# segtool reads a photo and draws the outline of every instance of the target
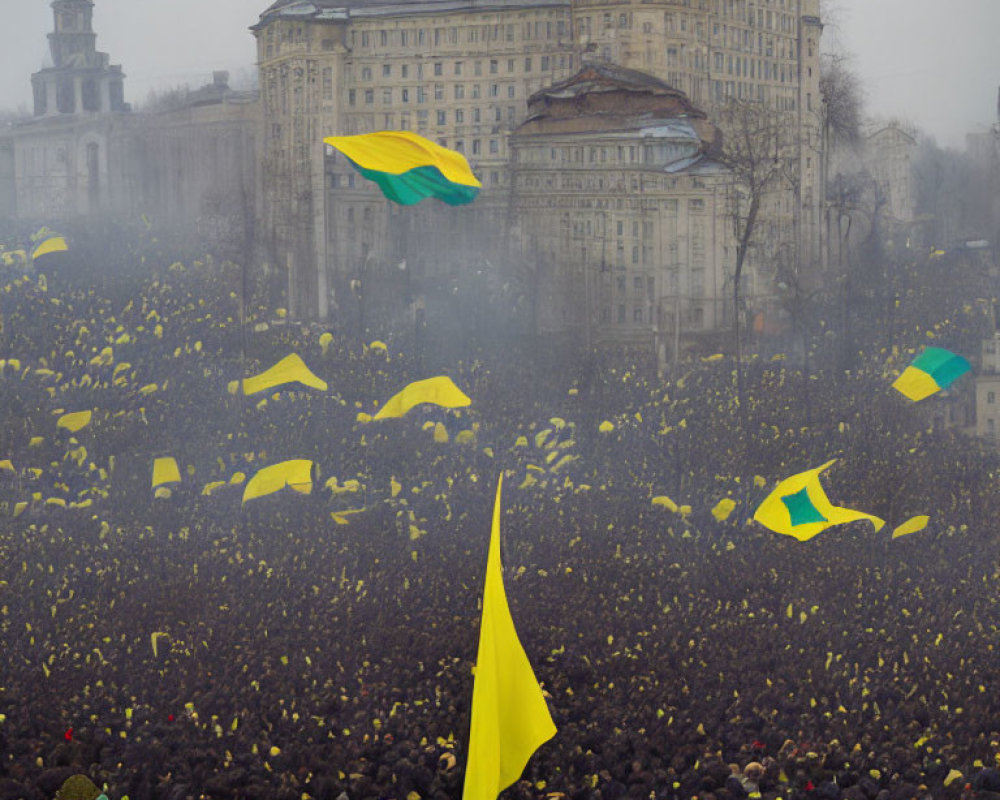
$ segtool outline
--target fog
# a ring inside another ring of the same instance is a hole
[[[858,72],[867,94],[867,112],[874,117],[906,119],[936,138],[940,145],[963,149],[965,133],[983,129],[996,121],[998,87],[1000,83],[1000,50],[996,45],[996,32],[1000,27],[1000,4],[992,0],[955,0],[947,3],[934,0],[831,0],[824,39],[827,50],[839,50],[855,57],[852,65]]]

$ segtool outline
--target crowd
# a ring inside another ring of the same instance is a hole
[[[584,381],[573,370],[543,369],[498,349],[453,364],[408,354],[404,342],[368,347],[342,332],[289,321],[279,308],[242,307],[235,266],[206,262],[144,267],[112,294],[75,278],[69,269],[3,275],[0,344],[0,516],[0,800],[52,798],[72,776],[85,775],[112,800],[218,798],[455,800],[461,795],[486,549],[496,480],[505,474],[502,555],[511,613],[559,728],[507,794],[520,800],[658,800],[1000,798],[1000,698],[996,664],[1000,625],[997,455],[953,431],[929,428],[925,414],[887,388],[885,355],[846,375],[820,369],[806,376],[777,359],[748,362],[745,429],[737,421],[731,362],[694,359],[657,374],[624,362],[603,365]],[[878,535],[863,523],[833,529],[807,543],[775,535],[748,519],[776,481],[832,458],[839,460],[824,479],[833,501],[883,516],[890,524]],[[366,421],[401,386],[432,374],[448,374],[473,402],[457,412],[422,406],[399,420]],[[289,458],[312,458],[321,471],[311,495],[290,492],[243,503],[235,475]],[[227,392],[228,382],[262,371],[292,351],[329,385],[327,393],[292,387],[260,398]],[[152,496],[151,461],[162,454],[176,457],[183,476],[167,499]],[[932,516],[928,529],[892,542],[891,527],[918,513]],[[73,433],[56,426],[60,414],[92,409],[92,423]],[[725,496],[736,509],[721,522],[710,511]],[[677,513],[650,501],[664,494],[681,506]]]

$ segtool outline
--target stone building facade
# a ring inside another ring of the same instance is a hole
[[[93,0],[52,0],[54,31],[48,35],[53,65],[32,75],[35,101],[34,117],[15,123],[0,134],[0,215],[53,225],[100,218],[137,219],[141,213],[162,228],[201,234],[214,245],[242,240],[252,225],[259,191],[258,152],[260,117],[256,94],[231,91],[226,73],[218,72],[210,85],[182,95],[168,108],[136,114],[125,101],[122,67],[109,66],[109,56],[96,51],[96,35],[92,29]]]
[[[411,130],[465,154],[485,187],[473,208],[459,212],[464,239],[496,246],[508,200],[508,135],[523,117],[527,96],[543,86],[566,77],[576,68],[566,0],[500,0],[487,6],[466,0],[431,0],[419,3],[362,0],[350,4],[280,0],[264,12],[253,30],[257,40],[265,124],[263,151],[265,235],[270,250],[289,271],[289,304],[295,314],[327,316],[334,287],[368,265],[398,262],[404,237],[409,251],[418,253],[421,232],[451,225],[452,209],[394,210],[342,160],[324,149],[322,136],[364,133],[387,129]],[[459,259],[466,247],[459,241],[442,253],[437,248],[416,258],[436,269]],[[400,223],[389,224],[402,213],[406,233],[398,233]]]
[[[645,73],[602,64],[590,64],[571,78],[542,90],[529,98],[527,119],[511,136],[512,203],[518,227],[516,263],[531,277],[538,331],[569,334],[596,345],[624,345],[657,350],[661,361],[676,356],[682,344],[725,325],[725,287],[731,287],[734,240],[727,211],[732,180],[729,172],[712,159],[722,146],[720,133],[682,92]]]
[[[599,2],[588,0],[500,0],[486,5],[470,0],[428,0],[416,3],[391,0],[277,0],[252,28],[257,40],[265,123],[263,153],[265,236],[276,259],[288,269],[290,304],[295,314],[327,316],[338,285],[372,265],[395,264],[403,252],[439,269],[463,261],[470,250],[501,259],[508,244],[523,253],[512,193],[511,131],[526,117],[528,99],[539,90],[566,80],[587,62],[606,62],[648,73],[682,91],[711,115],[729,100],[762,101],[793,122],[798,172],[792,196],[770,204],[776,220],[764,229],[794,232],[801,265],[820,263],[820,176],[819,40],[822,28],[817,0],[675,0]],[[321,137],[395,128],[412,130],[464,153],[485,187],[470,210],[390,208],[374,188],[357,179],[343,159],[322,149]],[[441,235],[432,238],[433,256],[423,257],[415,241],[422,231],[451,230],[458,219],[454,247],[443,251]],[[591,245],[616,250],[617,239]]]

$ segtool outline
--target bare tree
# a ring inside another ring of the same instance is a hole
[[[779,193],[794,188],[788,179],[798,171],[793,136],[796,129],[787,115],[763,103],[732,100],[724,106],[719,115],[720,128],[724,131],[723,147],[719,160],[730,170],[734,184],[729,211],[736,242],[736,259],[733,277],[732,294],[734,329],[734,348],[737,401],[741,427],[745,431],[745,404],[742,361],[743,345],[741,319],[746,310],[742,294],[743,275],[748,256],[754,248],[776,252],[780,249],[783,227],[779,219]],[[762,234],[766,229],[771,235],[765,238]]]
[[[864,95],[860,79],[850,67],[850,58],[840,54],[825,54],[821,57],[819,86],[822,101],[820,105],[821,123],[827,151],[832,152],[837,148],[847,147],[854,151],[861,142],[864,110]]]

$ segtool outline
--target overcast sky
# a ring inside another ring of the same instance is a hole
[[[939,144],[962,148],[966,131],[981,129],[996,121],[997,91],[1000,84],[1000,0],[825,0],[830,9],[826,14],[825,46],[854,55],[853,65],[866,86],[868,114],[906,119],[937,138]],[[113,63],[122,65],[126,74],[126,99],[140,105],[150,91],[186,84],[196,87],[210,80],[213,69],[229,69],[236,82],[250,71],[256,54],[248,28],[272,0],[96,0],[94,20],[98,49],[109,53]],[[0,83],[0,109],[31,109],[30,74],[40,68],[47,55],[47,34],[53,28],[49,0],[7,0],[4,11],[8,34],[0,55],[3,79]]]

